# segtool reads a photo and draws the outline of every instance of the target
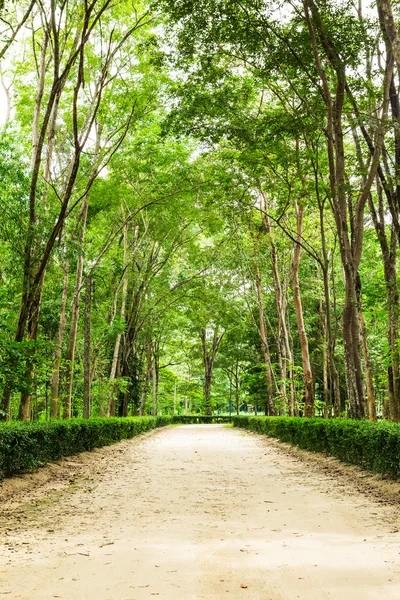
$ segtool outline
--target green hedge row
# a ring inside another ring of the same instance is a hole
[[[172,422],[176,424],[178,423],[187,424],[196,424],[219,423],[227,423],[232,422],[232,417],[228,416],[208,415],[174,415],[172,418]]]
[[[157,427],[171,424],[171,417],[135,417],[133,418],[111,418],[75,419],[63,421],[58,421],[26,423],[5,423],[0,425],[0,477],[2,477],[31,469],[49,462],[95,448],[109,445],[124,439],[128,439]]]
[[[124,439],[128,439],[157,427],[174,424],[229,422],[231,417],[207,416],[176,416],[145,417],[74,419],[62,421],[23,423],[16,422],[10,423],[0,423],[0,478],[31,469],[56,460],[98,447],[109,445]]]
[[[253,417],[235,416],[232,418],[234,426],[244,428],[254,432],[264,434],[295,445],[303,449],[327,454],[336,457],[344,462],[353,464],[398,478],[400,477],[400,425],[386,422],[370,423],[372,422],[340,419],[312,419],[291,417]]]

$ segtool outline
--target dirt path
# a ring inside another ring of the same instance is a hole
[[[380,503],[370,496],[350,489],[345,476],[326,467],[326,473],[311,459],[308,463],[275,441],[217,425],[196,425],[163,429],[149,435],[64,462],[45,482],[38,476],[33,491],[27,490],[26,476],[5,483],[1,495],[5,498],[0,513],[0,597],[29,600],[149,600],[154,597],[173,600],[207,599],[298,600],[400,600],[400,535],[392,515],[399,512],[399,507]],[[11,491],[19,486],[20,499],[18,503]],[[30,488],[36,477],[28,476]]]

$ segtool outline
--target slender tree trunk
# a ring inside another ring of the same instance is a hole
[[[292,265],[293,291],[296,319],[301,349],[304,381],[305,397],[305,417],[314,417],[314,381],[310,361],[308,340],[304,322],[303,310],[300,289],[299,275],[300,255],[301,248],[300,244],[302,239],[303,228],[304,206],[300,205],[295,204],[297,224],[296,238],[298,242],[294,249]]]
[[[325,305],[325,322],[327,338],[327,347],[330,379],[333,397],[334,416],[337,417],[341,414],[341,402],[339,374],[336,366],[335,357],[335,340],[332,329],[331,310],[331,298],[329,280],[329,257],[327,249],[325,231],[325,223],[324,208],[325,202],[320,198],[319,189],[319,181],[318,170],[315,170],[315,187],[318,201],[321,242],[323,261],[321,265],[322,269],[324,293]]]
[[[224,333],[219,336],[217,330],[214,331],[210,349],[208,349],[206,328],[202,328],[200,331],[203,353],[204,377],[204,390],[205,412],[206,415],[212,415],[211,391],[211,387],[214,365],[216,355],[219,345]]]
[[[389,408],[391,421],[399,422],[400,418],[400,409],[399,360],[399,351],[398,347],[399,339],[399,294],[397,284],[396,274],[394,272],[391,282],[387,282],[387,293],[389,310],[388,319],[388,338],[390,355],[389,378]]]
[[[126,222],[124,229],[124,268],[120,315],[121,322],[125,322],[127,293],[128,287],[128,225]],[[114,349],[109,381],[110,381],[110,386],[107,401],[107,416],[110,416],[111,405],[112,403],[112,398],[115,393],[115,387],[114,383],[116,375],[118,362],[120,355],[120,351],[122,334],[118,333],[116,339]]]
[[[366,380],[367,396],[367,402],[368,416],[370,421],[377,421],[376,402],[374,390],[372,367],[371,364],[367,341],[367,336],[365,319],[362,310],[359,310],[360,329],[362,350],[364,359]]]
[[[66,308],[68,293],[68,283],[69,279],[68,264],[67,261],[64,268],[64,280],[61,305],[59,326],[55,358],[51,382],[51,402],[50,415],[53,420],[59,417],[59,395],[60,373],[60,369],[62,354],[62,346],[66,324]]]
[[[328,419],[331,414],[331,396],[329,387],[328,366],[328,348],[327,333],[326,312],[323,305],[323,300],[321,299],[319,306],[320,317],[322,330],[322,346],[323,354],[322,358],[323,376],[323,380],[324,414],[324,418]]]
[[[177,395],[177,381],[175,378],[174,385],[174,396],[173,411],[174,416],[176,413]]]
[[[100,376],[99,389],[99,416],[100,418],[104,417],[104,380],[102,376]]]
[[[86,279],[85,306],[84,346],[84,383],[83,400],[84,398],[83,415],[84,418],[90,418],[91,408],[90,394],[91,388],[91,307],[92,285],[92,279],[90,275]]]
[[[262,190],[260,190],[264,201],[264,207],[263,220],[266,230],[269,235],[270,255],[273,278],[278,320],[278,346],[281,381],[281,392],[282,400],[280,413],[284,414],[286,404],[289,416],[293,416],[294,412],[294,388],[293,371],[292,367],[293,363],[286,320],[286,302],[279,272],[278,258],[276,245],[274,239],[274,235],[269,216],[269,208],[267,194]],[[287,380],[288,368],[289,370],[289,394],[287,391]]]
[[[354,274],[352,269],[349,265],[345,270],[345,302],[342,321],[343,327],[344,356],[345,360],[346,381],[350,413],[351,418],[364,418],[366,413],[363,376],[360,352],[360,340],[359,319],[357,305],[357,294]]]
[[[153,416],[157,416],[157,375],[156,360],[156,356],[157,355],[153,354],[152,365],[152,414]]]
[[[146,373],[144,386],[142,391],[140,409],[140,415],[143,416],[146,414],[146,401],[152,370],[152,359],[151,355],[150,344],[147,344],[146,353]]]
[[[274,400],[274,395],[271,364],[268,341],[265,326],[263,301],[261,279],[258,264],[255,264],[255,275],[257,294],[259,313],[259,327],[263,353],[264,358],[265,370],[267,385],[267,390],[268,396],[265,402],[265,415],[269,414],[271,416],[276,414]]]
[[[378,205],[376,209],[371,195],[369,199],[369,206],[376,233],[381,247],[382,256],[386,289],[386,297],[388,313],[388,332],[387,330],[389,353],[388,378],[388,400],[384,404],[384,418],[389,418],[397,423],[400,418],[399,351],[398,347],[399,331],[399,297],[397,273],[397,251],[398,237],[395,225],[392,222],[390,242],[386,231],[385,218],[385,209],[383,204],[382,189],[379,181],[377,187]]]
[[[34,297],[34,301],[31,306],[28,322],[28,340],[34,343],[37,339],[38,327],[43,285],[43,280],[42,280],[36,291],[36,296]],[[31,392],[21,392],[18,420],[25,421],[31,420],[32,411],[31,410]],[[32,387],[35,387],[34,376],[35,370],[33,360],[29,359],[27,364],[26,379]],[[31,350],[32,357],[36,351],[34,345]]]
[[[72,414],[72,398],[73,384],[74,368],[75,350],[78,326],[80,295],[81,291],[84,257],[83,251],[88,207],[86,198],[83,202],[79,215],[80,226],[79,243],[79,252],[77,264],[72,310],[71,322],[69,338],[69,342],[66,359],[66,374],[65,378],[66,384],[66,388],[63,400],[63,419],[71,418]]]

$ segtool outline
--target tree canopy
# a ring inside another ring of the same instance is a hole
[[[4,420],[126,415],[253,412],[267,414],[400,420],[399,302],[397,256],[400,233],[400,100],[399,6],[389,0],[374,3],[327,0],[285,0],[272,4],[263,0],[165,0],[153,3],[126,0],[6,1],[0,3],[1,142],[0,146],[0,417]]]

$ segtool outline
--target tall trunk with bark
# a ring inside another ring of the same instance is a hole
[[[157,372],[156,355],[157,354],[153,353],[152,362],[152,414],[153,416],[157,416]]]
[[[364,212],[366,203],[379,166],[379,162],[382,150],[385,124],[387,118],[393,65],[392,60],[386,65],[380,114],[376,115],[381,119],[375,131],[372,157],[369,164],[367,173],[360,188],[354,208],[348,203],[343,127],[343,113],[345,93],[349,94],[349,88],[346,76],[346,67],[326,29],[318,6],[314,0],[303,0],[306,21],[308,26],[315,63],[322,85],[321,92],[327,109],[326,140],[328,154],[332,207],[334,215],[344,276],[345,296],[342,324],[347,391],[351,418],[363,418],[366,413],[360,346],[359,319],[357,305],[357,275],[361,257],[364,228]],[[325,69],[321,59],[316,34],[332,69],[331,73]],[[350,220],[351,234],[349,230],[349,210],[354,216]],[[334,81],[328,80],[328,75],[334,74]]]
[[[152,370],[151,346],[151,344],[147,342],[146,349],[146,370],[145,381],[143,387],[141,396],[140,409],[140,416],[144,416],[146,413],[146,400],[150,382]]]
[[[99,388],[99,416],[100,418],[104,417],[104,380],[102,376],[103,375],[100,375]]]
[[[123,238],[124,247],[123,270],[123,280],[121,301],[120,316],[121,322],[125,322],[126,305],[128,286],[128,224],[125,222]],[[114,383],[116,377],[118,361],[120,357],[120,353],[122,334],[118,333],[116,338],[109,378],[110,386],[107,401],[107,416],[110,416],[111,406],[113,397],[116,392]]]
[[[90,398],[91,382],[91,320],[92,288],[92,279],[90,274],[86,279],[85,304],[84,344],[84,381],[83,398],[84,402],[83,409],[83,418],[90,418],[91,406]]]
[[[35,235],[38,221],[35,207],[31,201],[30,205],[29,222],[25,243],[24,256],[24,274],[23,289],[18,326],[15,341],[22,342],[27,328],[27,339],[32,342],[36,342],[44,273],[36,285],[32,285],[35,278],[33,262],[33,255],[38,242]],[[40,56],[33,118],[32,137],[31,168],[33,169],[37,158],[39,134],[40,130],[39,125],[40,115],[43,96],[46,71],[46,55],[49,39],[47,31],[42,44]],[[21,393],[18,420],[31,420],[31,394],[30,390]],[[28,359],[26,373],[25,371],[26,386],[30,388],[33,384],[34,372],[33,360]],[[7,382],[5,387],[3,401],[5,405],[9,405],[12,386],[12,382]],[[35,350],[33,345],[31,352],[33,355]],[[8,395],[10,389],[10,397]]]
[[[333,409],[335,417],[339,417],[341,412],[341,399],[339,373],[336,366],[335,355],[335,339],[332,328],[331,309],[331,296],[329,280],[329,257],[326,243],[325,226],[324,207],[325,203],[320,197],[319,190],[318,171],[315,169],[315,187],[317,196],[319,213],[319,220],[321,239],[322,257],[322,261],[321,265],[322,269],[323,282],[325,305],[325,317],[320,320],[325,324],[327,340],[327,347],[329,370],[329,374],[333,398]]]
[[[207,332],[205,328],[200,329],[200,336],[202,344],[203,354],[204,376],[204,391],[205,413],[207,415],[212,415],[211,388],[214,365],[217,352],[220,342],[224,334],[218,335],[218,329],[214,330],[210,348],[207,339]]]
[[[295,202],[296,219],[297,221],[296,238],[297,242],[294,249],[292,264],[293,294],[297,326],[301,349],[305,396],[305,406],[304,413],[306,417],[314,417],[314,380],[311,367],[308,339],[305,327],[300,289],[299,272],[300,261],[301,243],[303,231],[304,205],[299,205]]]
[[[73,383],[74,369],[75,351],[78,325],[83,268],[84,262],[84,256],[83,252],[88,206],[86,198],[83,203],[78,217],[78,221],[80,225],[79,242],[79,253],[77,263],[72,309],[71,321],[68,348],[66,358],[65,388],[63,402],[63,418],[67,419],[72,417],[72,401]]]
[[[59,397],[60,375],[60,369],[62,354],[62,346],[66,324],[66,308],[68,293],[68,284],[69,278],[68,265],[67,261],[64,268],[64,277],[63,288],[60,312],[59,328],[58,333],[56,351],[51,383],[51,401],[50,416],[54,419],[59,416]]]
[[[259,328],[264,360],[268,394],[265,404],[265,415],[274,416],[276,413],[274,399],[274,395],[271,364],[268,340],[266,332],[264,314],[264,309],[262,291],[261,278],[258,264],[255,264],[255,276],[259,314]]]
[[[319,304],[319,308],[321,324],[322,334],[322,359],[323,381],[324,412],[324,418],[329,418],[331,414],[331,395],[329,387],[328,368],[328,355],[327,348],[328,350],[327,334],[326,311],[324,310],[323,301],[321,300]]]
[[[43,285],[43,281],[36,291],[38,295],[31,307],[28,320],[28,340],[33,344],[35,343],[37,339],[39,316]],[[21,393],[18,417],[19,420],[23,421],[27,421],[31,419],[31,390]],[[32,356],[33,357],[28,359],[27,364],[27,369],[25,375],[27,381],[27,385],[34,386],[34,367],[33,356],[35,353],[35,348],[34,344],[30,351]]]
[[[176,414],[177,396],[177,381],[175,378],[174,385],[174,389],[173,406],[173,412],[174,416]]]
[[[272,227],[269,216],[268,198],[264,191],[260,189],[264,202],[263,222],[269,237],[270,255],[274,286],[278,320],[278,347],[281,381],[281,390],[282,402],[280,414],[284,414],[286,405],[288,415],[293,417],[294,413],[295,391],[293,365],[293,358],[290,344],[287,324],[286,319],[286,310],[287,306],[286,285],[282,285],[281,278],[279,272],[278,256]],[[287,377],[289,374],[289,392],[287,389]]]

